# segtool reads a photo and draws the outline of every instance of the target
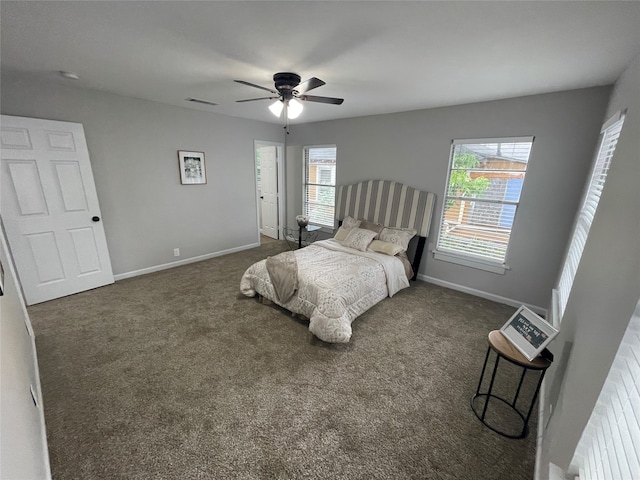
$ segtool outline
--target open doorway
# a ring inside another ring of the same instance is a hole
[[[284,207],[285,203],[284,192],[284,144],[280,143],[255,140],[254,145],[257,194],[258,224],[260,234],[273,239],[283,239],[282,228],[284,224]]]

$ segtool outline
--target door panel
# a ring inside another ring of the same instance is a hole
[[[45,130],[44,132],[48,143],[49,150],[56,151],[75,152],[76,148],[73,135],[71,132],[65,132]]]
[[[99,271],[101,268],[99,260],[100,258],[96,243],[93,229],[88,227],[82,227],[84,228],[72,229],[69,230],[73,243],[78,267],[79,275],[82,275]]]
[[[9,168],[10,178],[18,205],[20,214],[24,216],[40,214],[45,215],[48,213],[44,195],[38,173],[37,166],[35,160],[20,161],[16,160],[9,160],[7,163]]]
[[[18,272],[28,305],[108,284],[114,281],[102,222],[93,222],[92,217],[101,217],[83,128],[81,124],[8,116],[3,115],[1,130],[2,159],[0,208]]]
[[[13,149],[21,149],[32,150],[32,145],[28,129],[23,127],[15,127],[5,126],[3,121],[3,125],[0,137],[0,145],[2,148]]]
[[[78,162],[54,162],[55,169],[57,176],[58,184],[60,188],[64,207],[66,212],[79,211],[87,211],[86,194],[84,190],[80,168]]]
[[[24,235],[29,243],[31,253],[35,262],[35,265],[38,276],[38,283],[43,285],[52,282],[64,280],[65,276],[60,253],[54,232],[43,232],[39,233]]]

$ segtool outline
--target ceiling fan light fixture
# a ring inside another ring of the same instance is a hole
[[[289,119],[295,119],[300,116],[303,110],[303,105],[299,101],[295,99],[291,99],[290,101],[289,99],[287,113]]]
[[[273,96],[238,100],[235,102],[249,102],[259,100],[278,99],[267,108],[277,117],[282,118],[284,109],[285,126],[288,130],[288,120],[295,119],[299,117],[304,109],[303,105],[299,100],[321,103],[339,105],[343,103],[344,99],[340,98],[328,97],[312,95],[307,95],[307,92],[321,86],[325,85],[325,82],[315,77],[312,77],[302,83],[299,75],[291,72],[280,72],[273,75],[275,89],[266,87],[248,82],[243,80],[234,80],[234,82],[270,92]]]
[[[284,107],[284,105],[282,101],[278,100],[269,106],[269,110],[277,117],[281,117],[280,116]]]

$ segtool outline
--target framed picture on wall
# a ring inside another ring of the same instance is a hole
[[[206,184],[205,157],[204,152],[186,151],[178,151],[181,184],[185,185],[202,184]]]
[[[504,325],[501,329],[501,332],[530,362],[537,357],[558,333],[558,330],[525,306],[521,306],[514,314]]]

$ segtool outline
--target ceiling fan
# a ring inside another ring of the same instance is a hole
[[[277,100],[269,108],[273,114],[279,117],[284,108],[286,119],[293,119],[298,117],[303,110],[303,106],[298,100],[330,104],[341,105],[344,100],[340,98],[306,95],[306,92],[326,84],[315,76],[303,82],[298,74],[289,72],[280,72],[273,75],[273,79],[275,84],[275,89],[265,87],[241,80],[233,80],[236,82],[270,92],[273,96],[239,100],[236,102],[245,102],[261,100]]]

